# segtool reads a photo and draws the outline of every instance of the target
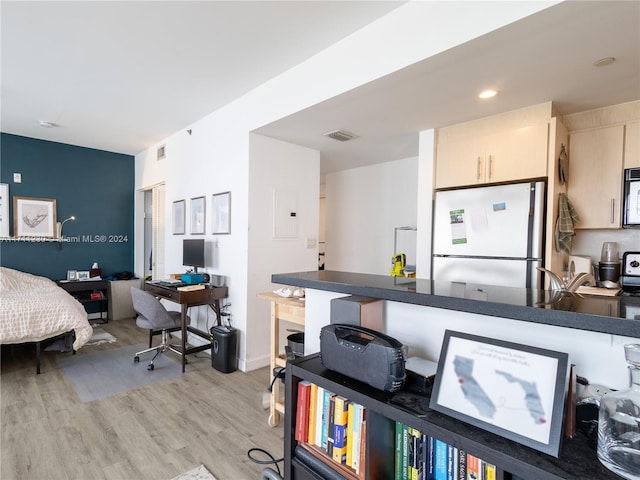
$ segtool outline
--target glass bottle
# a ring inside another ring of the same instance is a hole
[[[630,375],[630,385],[628,389],[606,393],[601,399],[599,412],[598,445],[597,452],[599,460],[605,467],[624,478],[635,480],[640,479],[640,344],[629,344],[624,346],[626,358]]]

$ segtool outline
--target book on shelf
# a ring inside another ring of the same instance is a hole
[[[333,448],[332,459],[338,463],[346,463],[347,439],[348,412],[349,400],[342,396],[335,396],[334,418],[333,439]]]
[[[327,441],[326,452],[329,457],[333,458],[334,438],[334,433],[335,411],[335,400],[337,396],[336,394],[332,394],[329,398],[328,420],[327,431]]]
[[[323,400],[322,415],[321,441],[320,448],[327,449],[328,428],[329,424],[329,419],[330,411],[329,413],[330,403],[330,399],[334,394],[328,390],[324,390]]]
[[[481,469],[481,462],[479,458],[471,454],[467,454],[467,480],[480,480],[483,473]]]
[[[361,451],[364,439],[363,436],[365,417],[365,408],[361,405],[356,403],[354,406],[354,417],[352,450],[352,467],[358,474],[361,468],[361,457],[362,459]]]
[[[300,381],[298,384],[298,392],[296,414],[295,440],[299,442],[305,442],[308,440],[309,406],[311,382],[307,381]]]
[[[467,480],[467,466],[466,468],[467,460],[467,455],[465,451],[461,449],[458,449],[458,461],[457,480]]]
[[[353,431],[354,425],[356,404],[354,402],[350,402],[348,406],[347,419],[347,433],[346,431],[347,439],[346,462],[346,466],[353,467]]]
[[[447,444],[441,440],[435,439],[434,444],[434,480],[447,480]]]
[[[318,447],[322,447],[322,443],[323,425],[326,413],[323,408],[324,404],[325,388],[318,386],[317,389],[316,401],[315,438],[312,443]]]
[[[317,406],[317,396],[318,388],[316,384],[312,382],[310,390],[309,406],[308,429],[308,435],[307,442],[313,444],[315,443],[316,430]]]

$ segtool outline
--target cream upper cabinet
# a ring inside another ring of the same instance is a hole
[[[544,123],[511,130],[491,137],[486,156],[487,160],[485,182],[500,182],[541,177],[547,177],[548,124]]]
[[[452,140],[439,141],[437,148],[435,184],[437,188],[441,188],[527,179],[547,176],[548,124],[542,123],[536,125],[497,132],[486,136],[469,136]]]
[[[624,125],[619,125],[572,133],[569,142],[569,175],[567,193],[568,197],[580,216],[580,222],[574,226],[579,229],[617,228],[621,226],[620,214],[621,210],[623,150],[624,134]]]
[[[483,148],[479,139],[471,138],[465,138],[465,139],[441,142],[438,143],[437,148],[435,184],[437,188],[441,188],[466,185],[470,185],[483,182],[484,177]]]
[[[625,129],[624,164],[624,168],[635,168],[640,167],[640,121],[626,123]]]

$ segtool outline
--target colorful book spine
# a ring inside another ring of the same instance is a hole
[[[436,480],[435,475],[435,439],[430,436],[427,438],[426,461],[426,480]]]
[[[308,430],[308,434],[307,443],[314,444],[315,440],[317,408],[317,390],[318,388],[316,384],[312,383],[310,389],[309,407]]]
[[[451,445],[447,444],[447,480],[457,480],[457,477],[455,471],[457,463],[457,449]]]
[[[325,413],[323,410],[325,389],[323,387],[317,386],[316,409],[316,416],[315,439],[313,443],[320,448],[322,447],[322,441],[323,421]]]
[[[410,449],[409,444],[409,426],[402,424],[402,465],[401,470],[402,476],[402,480],[408,480],[409,464]]]
[[[480,462],[479,458],[471,454],[467,454],[467,463],[466,461],[467,469],[467,480],[481,480]]]
[[[335,402],[336,394],[331,394],[329,398],[328,420],[327,431],[327,443],[326,452],[329,457],[333,457],[334,437],[333,439],[334,426]]]
[[[447,444],[440,440],[436,439],[434,443],[435,453],[434,451],[435,459],[435,480],[447,480]]]
[[[360,456],[361,442],[364,419],[364,412],[365,410],[363,406],[358,404],[354,404],[355,416],[353,428],[353,439],[352,446],[353,450],[352,455],[352,467],[358,474],[360,470]]]
[[[484,477],[484,480],[496,480],[496,467],[493,465],[486,462],[483,462]]]
[[[298,384],[298,393],[296,415],[295,440],[299,442],[306,442],[308,438],[309,399],[310,397],[311,382],[307,381],[300,381]]]
[[[394,476],[395,480],[402,480],[402,469],[403,439],[403,423],[396,421],[395,426],[395,451],[394,462],[395,460]]]
[[[333,394],[330,391],[326,390],[324,391],[323,402],[322,426],[321,443],[320,448],[327,450],[328,429],[329,421],[329,415],[330,399]]]
[[[407,475],[409,480],[418,480],[420,464],[420,445],[422,434],[420,431],[414,428],[409,428],[409,446],[408,471]]]
[[[458,453],[458,465],[457,480],[467,480],[467,455],[465,451],[459,448]]]
[[[341,464],[346,463],[347,439],[348,412],[349,400],[342,396],[335,396],[334,406],[333,448],[332,457],[335,462]]]
[[[347,416],[347,433],[346,431],[347,438],[346,465],[349,467],[353,467],[353,426],[355,419],[355,414],[356,404],[353,402],[349,402]]]

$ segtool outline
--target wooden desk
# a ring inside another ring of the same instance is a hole
[[[280,354],[280,349],[279,340],[280,336],[279,321],[284,320],[299,325],[304,326],[305,322],[305,301],[292,297],[283,297],[271,292],[257,294],[257,297],[271,301],[271,350],[270,373],[273,374],[274,368],[286,366],[286,357]],[[280,414],[284,414],[284,402],[280,401],[280,381],[276,380],[273,385],[270,401],[270,413],[268,421],[269,426],[277,426],[280,421]]]
[[[228,287],[218,287],[208,286],[204,289],[191,291],[180,291],[175,287],[167,287],[145,282],[144,289],[155,296],[164,299],[177,303],[181,305],[181,323],[182,339],[181,343],[182,363],[182,372],[185,373],[186,355],[194,353],[211,348],[210,337],[210,332],[206,332],[187,324],[187,313],[188,307],[204,305],[208,305],[215,311],[217,325],[221,325],[221,314],[220,299],[228,296]],[[193,347],[187,347],[187,337],[188,331],[202,338],[206,339],[209,343],[204,345]]]

